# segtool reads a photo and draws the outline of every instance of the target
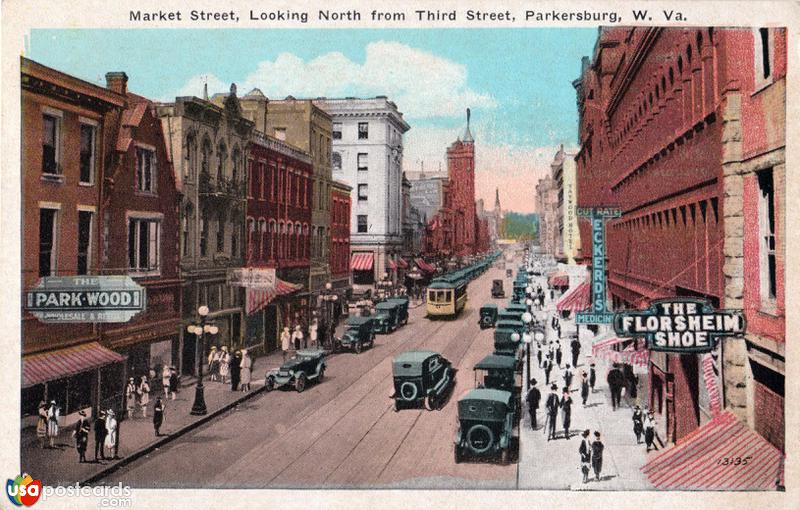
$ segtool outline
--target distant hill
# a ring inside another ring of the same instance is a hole
[[[511,238],[519,240],[532,240],[537,239],[539,228],[539,215],[535,213],[524,214],[513,212],[506,212],[503,221],[501,229],[501,238]]]

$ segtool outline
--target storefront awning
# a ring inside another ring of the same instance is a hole
[[[569,286],[569,277],[566,273],[562,272],[556,272],[548,277],[548,282],[550,286],[557,287],[565,287]]]
[[[355,271],[361,271],[372,270],[374,262],[374,254],[371,252],[363,252],[359,253],[353,253],[351,260],[351,269]]]
[[[431,273],[435,272],[435,268],[431,265],[426,262],[421,258],[416,258],[415,261],[416,265],[418,266],[420,270]]]
[[[387,258],[387,269],[391,271],[395,271],[397,270],[397,266],[393,260],[389,258]]]
[[[23,388],[71,376],[107,365],[125,360],[124,356],[105,347],[96,342],[89,342],[80,345],[63,349],[30,355],[23,357],[22,382]]]
[[[560,312],[566,311],[573,312],[577,312],[585,310],[589,307],[591,290],[590,283],[585,281],[562,296],[556,304],[556,309]]]
[[[641,468],[653,485],[659,489],[675,490],[775,490],[778,483],[782,485],[784,457],[781,452],[757,433],[736,418],[731,412],[727,411],[718,415],[710,421],[679,441],[676,445],[656,455]]]
[[[642,343],[638,339],[639,346],[638,350],[635,343],[620,351],[613,350],[613,346],[632,339],[626,338],[611,336],[592,345],[592,357],[605,359],[613,363],[623,363],[643,368],[647,368],[649,364],[649,352]]]
[[[264,289],[250,288],[246,288],[246,313],[250,315],[264,308],[273,300],[277,297],[294,293],[301,289],[302,286],[289,283],[277,278],[274,287]]]
[[[398,258],[397,261],[397,266],[401,269],[406,269],[410,266],[409,265],[406,260],[402,258]]]

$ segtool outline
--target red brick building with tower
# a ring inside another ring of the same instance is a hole
[[[463,135],[447,148],[447,160],[450,201],[453,214],[453,226],[452,253],[461,256],[475,253],[475,237],[476,227],[474,171],[475,165],[474,140],[469,127],[470,113],[468,108],[467,113],[467,125]]]
[[[576,82],[580,120],[580,150],[577,155],[578,207],[609,205],[622,207],[623,216],[607,223],[608,282],[615,308],[641,308],[654,298],[674,296],[700,297],[721,308],[744,309],[748,323],[746,339],[726,338],[710,356],[650,353],[648,404],[661,415],[669,440],[680,440],[714,416],[717,394],[720,406],[734,414],[778,448],[783,449],[783,409],[785,340],[784,311],[785,112],[786,32],[779,28],[734,29],[637,27],[601,29],[591,60],[585,57],[581,76]],[[590,264],[591,245],[585,244],[579,256]],[[588,222],[580,221],[581,236],[589,238]]]

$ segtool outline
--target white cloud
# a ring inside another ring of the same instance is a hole
[[[237,82],[241,94],[257,87],[270,98],[283,98],[289,95],[297,97],[326,97],[387,95],[407,117],[417,119],[461,116],[466,108],[495,108],[498,102],[489,94],[473,90],[467,84],[467,71],[465,66],[430,53],[397,42],[377,41],[367,44],[364,63],[354,62],[340,52],[331,52],[306,61],[290,53],[281,53],[272,61],[261,61],[249,76],[239,78]],[[191,78],[181,90],[183,94],[200,95],[206,78],[202,75]],[[208,78],[210,94],[227,91],[229,86],[211,74]]]

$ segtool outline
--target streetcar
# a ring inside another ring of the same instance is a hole
[[[427,290],[426,310],[428,317],[434,318],[445,317],[454,317],[458,315],[465,306],[467,299],[467,288],[468,280],[462,277],[460,271],[455,273],[438,278],[434,280],[428,285]]]

